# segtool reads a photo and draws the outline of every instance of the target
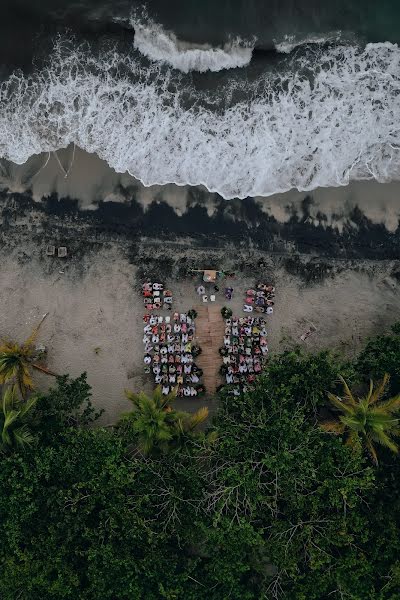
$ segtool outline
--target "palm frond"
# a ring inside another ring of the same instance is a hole
[[[9,410],[4,416],[3,424],[2,429],[2,440],[3,444],[8,445],[12,445],[12,438],[11,434],[12,432],[12,426],[17,420],[19,416],[19,411],[13,410]]]
[[[22,403],[22,405],[20,411],[21,417],[25,417],[35,406],[37,404],[38,398],[37,396],[31,396],[26,402]]]
[[[173,389],[168,395],[163,395],[159,385],[150,397],[143,392],[137,394],[125,389],[125,396],[134,404],[134,410],[123,415],[118,423],[126,428],[123,430],[133,432],[138,445],[145,454],[165,452],[175,449],[181,444],[185,444],[187,440],[186,434],[190,433],[208,417],[208,408],[203,408],[191,415],[186,412],[175,410],[171,405],[176,398],[177,388]]]
[[[353,411],[351,407],[345,404],[342,399],[335,395],[329,392],[327,393],[328,397],[331,403],[338,409],[342,412],[349,414],[352,414]]]
[[[214,431],[208,432],[206,436],[206,442],[209,444],[214,444],[218,439],[218,433],[215,429]]]
[[[48,315],[48,313],[46,313],[42,318],[38,325],[33,329],[30,335],[25,341],[22,345],[23,347],[27,348],[31,348],[34,344],[36,340],[41,326],[44,321]]]
[[[339,378],[342,383],[344,390],[344,398],[350,406],[356,407],[357,403],[345,379],[340,375]]]
[[[208,407],[202,407],[188,417],[185,423],[186,427],[184,428],[188,431],[192,431],[201,424],[207,420],[209,413]]]
[[[374,463],[379,464],[374,443],[378,443],[396,453],[399,449],[398,445],[391,437],[400,435],[400,419],[393,414],[400,411],[400,394],[383,402],[382,400],[389,382],[389,375],[385,374],[382,380],[375,386],[371,379],[368,394],[364,397],[354,397],[345,380],[341,377],[345,393],[344,399],[329,393],[328,397],[330,401],[342,414],[338,416],[338,420],[321,424],[322,428],[328,431],[347,434],[346,445],[361,448],[363,444],[368,451]]]
[[[162,395],[162,389],[160,385],[158,385],[153,392],[152,398],[155,403],[158,407],[162,408],[166,397]]]
[[[381,400],[387,388],[390,379],[390,375],[386,372],[381,382],[374,389],[372,380],[370,383],[370,392],[368,396],[368,405],[372,405],[376,403]]]
[[[389,448],[392,452],[397,453],[398,453],[398,446],[389,436],[385,431],[381,430],[376,430],[371,433],[371,438],[376,442],[385,447]]]
[[[13,351],[0,353],[0,385],[14,380],[17,384],[23,397],[25,397],[28,390],[33,389],[34,385],[30,374],[28,362],[21,352],[12,350]]]
[[[6,354],[0,354],[0,383],[6,383],[16,377],[18,373],[19,363],[17,359],[13,356]]]
[[[365,442],[367,449],[370,454],[373,461],[375,465],[378,465],[378,459],[376,451],[372,442],[369,438],[368,436],[365,440]]]
[[[18,403],[18,395],[16,386],[12,385],[4,389],[3,393],[2,402],[3,412],[5,416],[8,411],[14,409]]]
[[[173,437],[173,436],[172,432],[165,428],[161,428],[157,431],[156,436],[157,440],[162,441],[170,441]]]
[[[15,445],[20,449],[24,449],[28,446],[32,445],[35,439],[35,437],[29,430],[25,424],[20,427],[13,430],[13,437],[15,441]]]
[[[338,418],[344,426],[352,430],[359,432],[363,432],[365,429],[365,424],[361,413],[356,413],[348,415],[342,415]]]
[[[374,409],[378,409],[380,411],[384,411],[390,413],[397,412],[395,411],[400,411],[400,394],[398,395],[393,397],[385,401],[379,403],[379,405]]]
[[[133,403],[135,407],[138,407],[140,400],[140,395],[136,394],[133,392],[127,389],[125,389],[124,392],[126,398]]]
[[[177,394],[178,388],[176,387],[174,387],[168,395],[164,396],[164,406],[169,405],[170,405],[175,401]]]

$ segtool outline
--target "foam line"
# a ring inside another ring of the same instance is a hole
[[[321,50],[293,62],[293,68],[284,75],[264,76],[242,101],[218,111],[196,102],[187,106],[188,89],[174,71],[159,67],[145,68],[139,59],[112,51],[95,57],[86,47],[76,47],[58,42],[48,67],[28,77],[17,72],[0,86],[0,156],[20,164],[24,163],[31,155],[63,148],[73,143],[89,152],[95,152],[118,172],[128,172],[147,186],[166,183],[202,185],[226,198],[269,195],[295,188],[302,191],[328,186],[343,186],[354,180],[374,179],[383,182],[400,179],[400,49],[392,44],[370,44],[364,50],[345,46]]]

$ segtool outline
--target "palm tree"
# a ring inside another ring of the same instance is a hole
[[[34,346],[40,327],[47,315],[47,313],[35,328],[27,339],[21,344],[6,340],[0,344],[0,385],[11,381],[15,381],[23,398],[26,398],[28,391],[32,390],[34,386],[31,371],[31,369],[35,369],[50,375],[55,376],[57,375],[35,361],[37,352]]]
[[[355,449],[360,447],[364,444],[371,456],[374,463],[378,464],[377,453],[375,449],[375,444],[379,444],[388,448],[397,454],[399,447],[392,438],[400,435],[399,419],[393,415],[400,410],[400,394],[394,397],[384,401],[382,399],[385,393],[389,380],[389,375],[385,374],[384,379],[375,386],[371,379],[369,389],[365,397],[355,397],[344,379],[340,377],[343,387],[343,396],[340,397],[328,392],[328,397],[331,403],[340,413],[337,419],[322,423],[321,427],[326,431],[346,435],[346,445]]]
[[[0,423],[1,437],[0,448],[4,450],[14,447],[25,450],[26,446],[31,445],[35,438],[29,429],[27,422],[29,415],[36,403],[37,399],[32,397],[25,401],[18,395],[18,389],[16,385],[12,385],[3,391],[2,402],[2,410],[0,413]]]
[[[208,408],[204,407],[192,414],[176,410],[171,406],[176,397],[176,390],[165,396],[162,395],[161,388],[157,387],[150,398],[143,392],[136,394],[128,390],[125,391],[125,395],[134,404],[134,410],[124,415],[120,421],[119,426],[126,427],[134,432],[137,438],[139,447],[144,454],[163,453],[180,446],[189,438],[195,436],[197,427],[208,418]]]

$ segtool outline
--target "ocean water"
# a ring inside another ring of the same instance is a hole
[[[86,0],[75,4],[62,0],[43,0],[37,4],[25,0],[3,1],[0,34],[0,158],[22,164],[34,154],[56,150],[72,144],[97,154],[118,172],[128,172],[147,186],[157,184],[202,185],[226,198],[269,195],[295,188],[302,191],[319,187],[347,185],[350,181],[374,179],[383,182],[400,179],[400,4],[393,1],[350,0],[333,3],[314,0],[257,0],[149,1],[145,6],[126,1]]]

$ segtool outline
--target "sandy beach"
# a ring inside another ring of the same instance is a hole
[[[231,304],[234,314],[242,315],[243,293],[258,280],[271,281],[276,285],[275,312],[268,318],[269,346],[272,353],[299,344],[311,351],[332,347],[353,356],[370,335],[384,332],[399,316],[400,263],[397,259],[399,240],[394,223],[398,216],[395,200],[398,184],[384,185],[367,183],[334,190],[319,190],[305,203],[304,194],[294,193],[281,198],[255,199],[239,212],[236,201],[227,202],[200,190],[170,186],[160,189],[146,189],[127,175],[118,175],[97,158],[78,151],[66,178],[54,156],[31,183],[23,173],[34,171],[33,165],[3,169],[15,183],[1,194],[0,336],[23,340],[45,312],[49,313],[40,333],[40,342],[48,346],[48,366],[57,373],[75,376],[86,370],[96,406],[105,409],[102,423],[112,423],[130,405],[124,398],[124,388],[151,391],[152,381],[143,371],[143,304],[140,285],[147,277],[161,279],[173,290],[175,310],[188,310],[200,302],[195,290],[197,280],[190,276],[191,268],[213,268],[234,271],[237,276],[230,282],[235,291]],[[69,255],[64,259],[46,256],[46,244],[67,245]],[[190,411],[203,400],[179,400]],[[299,337],[313,325],[316,329],[304,343]],[[67,173],[69,167],[67,152],[59,158]],[[51,385],[51,379],[40,376],[39,387]],[[215,302],[222,307],[225,303],[221,290]]]
[[[33,155],[24,165],[18,165],[2,160],[0,171],[0,186],[15,192],[31,192],[34,199],[39,202],[55,194],[60,198],[71,198],[77,200],[82,210],[94,210],[100,202],[118,202],[125,203],[133,197],[146,209],[153,201],[166,201],[178,215],[183,213],[195,202],[205,205],[208,216],[214,215],[222,199],[200,187],[170,185],[146,187],[128,173],[117,173],[95,154],[91,154],[71,145],[66,149],[50,154]],[[381,224],[390,232],[397,231],[400,215],[399,195],[400,184],[396,182],[382,184],[375,181],[358,182],[336,188],[319,188],[311,192],[299,192],[295,190],[282,194],[255,198],[256,204],[263,213],[274,218],[280,223],[286,223],[295,216],[312,224],[333,228],[341,232],[347,227],[358,227],[353,213],[358,211],[374,225]],[[240,201],[223,201],[236,207]]]

